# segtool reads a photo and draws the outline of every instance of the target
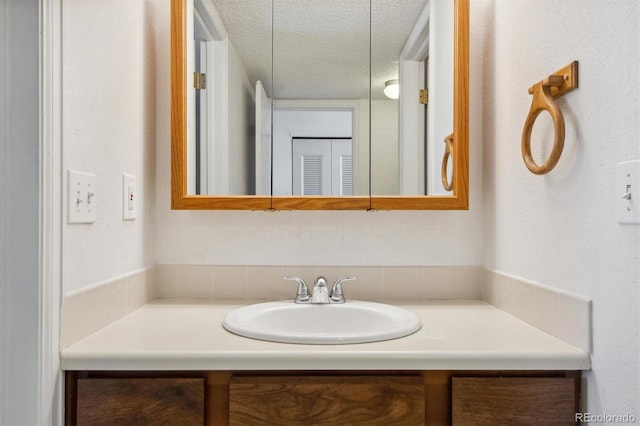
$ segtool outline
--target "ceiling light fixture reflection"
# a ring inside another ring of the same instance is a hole
[[[389,98],[392,99],[398,99],[399,97],[399,84],[397,79],[393,79],[385,82],[384,94]]]

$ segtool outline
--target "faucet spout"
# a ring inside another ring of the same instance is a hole
[[[324,277],[318,277],[313,288],[312,298],[311,303],[314,304],[326,304],[330,303],[328,288],[327,283]]]

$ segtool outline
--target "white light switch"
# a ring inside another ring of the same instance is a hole
[[[616,170],[616,182],[615,187],[616,195],[616,222],[623,224],[640,224],[640,160],[635,160],[618,163]]]
[[[136,213],[137,200],[138,196],[136,182],[136,177],[128,174],[123,174],[122,186],[123,202],[123,220],[136,220]]]
[[[68,170],[68,198],[67,221],[69,224],[88,223],[92,223],[96,222],[97,212],[97,203],[96,176],[92,174],[84,173]]]

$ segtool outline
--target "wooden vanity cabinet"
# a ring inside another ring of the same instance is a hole
[[[485,425],[517,425],[521,426],[554,425],[575,425],[575,413],[579,412],[575,381],[570,377],[452,377],[452,424],[462,426]]]
[[[332,376],[240,376],[231,378],[229,392],[229,426],[285,425],[290,426],[324,425],[411,426],[424,425],[425,418],[424,399],[424,383],[419,375],[400,377],[387,375],[375,376]]]
[[[450,425],[473,426],[495,425],[575,425],[575,413],[579,412],[580,371],[347,371],[313,371],[299,372],[264,371],[250,372],[66,372],[66,425],[204,425],[224,426],[281,425],[285,426],[306,425]]]
[[[71,425],[115,426],[130,425],[205,425],[205,381],[204,377],[171,374],[165,375],[126,373],[83,373],[67,372],[65,394],[66,398],[65,423]]]

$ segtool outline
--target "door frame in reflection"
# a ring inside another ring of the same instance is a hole
[[[293,138],[307,138],[311,137],[332,138],[339,138],[350,137],[352,141],[353,194],[369,196],[369,100],[327,100],[321,99],[319,100],[277,100],[273,102],[274,113],[273,126],[273,154],[274,158],[273,169],[273,195],[280,196],[292,196],[291,157],[291,144]],[[287,111],[311,111],[322,112],[339,111],[351,113],[351,127],[350,132],[344,126],[338,129],[317,128],[307,130],[285,126],[278,122],[279,113]],[[277,161],[276,157],[284,153],[282,161]],[[281,142],[285,141],[286,145]]]

